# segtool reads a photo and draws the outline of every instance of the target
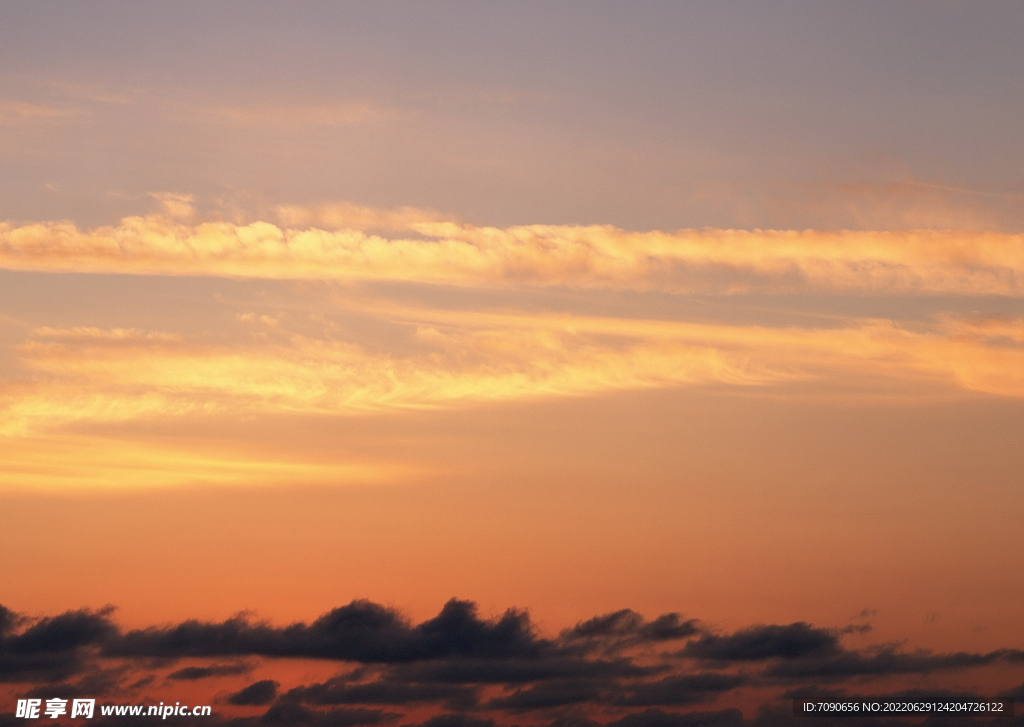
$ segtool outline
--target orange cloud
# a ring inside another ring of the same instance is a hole
[[[1022,323],[949,322],[918,332],[884,320],[860,320],[845,328],[821,329],[735,326],[545,314],[394,310],[387,316],[410,330],[414,351],[401,355],[372,352],[350,342],[316,338],[284,331],[242,346],[206,345],[170,334],[118,329],[40,329],[20,349],[23,363],[36,377],[7,385],[1,399],[4,434],[18,437],[78,422],[119,422],[191,415],[315,414],[346,415],[407,409],[427,409],[555,396],[582,396],[614,391],[712,384],[759,386],[808,380],[841,381],[863,377],[922,383],[1016,397],[1024,395],[1024,347],[991,341],[994,334],[1024,337]]]
[[[26,374],[0,385],[0,442],[6,454],[0,472],[7,487],[40,489],[68,487],[162,486],[193,483],[217,484],[386,482],[411,474],[407,466],[367,461],[305,461],[261,451],[251,453],[210,441],[199,447],[128,434],[139,424],[159,423],[166,431],[186,431],[196,421],[236,422],[296,415],[357,416],[373,413],[400,416],[402,411],[440,409],[553,397],[591,396],[620,391],[688,386],[723,386],[771,395],[799,393],[860,398],[863,393],[842,394],[843,388],[887,383],[904,398],[972,392],[1024,398],[1024,320],[948,319],[913,329],[882,319],[855,319],[838,328],[744,326],[542,313],[431,310],[384,306],[363,311],[408,334],[400,354],[365,348],[351,342],[290,332],[281,320],[242,314],[239,319],[253,334],[243,344],[208,343],[173,333],[122,328],[39,328],[17,349]]]
[[[356,414],[376,411],[449,407],[464,403],[592,394],[606,391],[716,382],[748,386],[791,377],[729,351],[682,338],[610,340],[610,336],[560,330],[555,326],[506,325],[502,327],[417,327],[414,336],[419,352],[403,357],[368,352],[353,344],[289,334],[274,341],[229,348],[187,342],[169,334],[97,329],[39,329],[34,339],[19,347],[25,364],[40,377],[34,382],[8,386],[2,401],[3,425],[0,432],[16,435],[76,422],[115,422],[196,414]]]
[[[1024,290],[1024,235],[983,232],[927,231],[896,232],[737,230],[700,230],[629,232],[610,226],[533,225],[507,228],[477,227],[413,209],[383,211],[351,206],[312,209],[280,208],[280,217],[287,223],[327,222],[338,228],[282,227],[268,222],[183,224],[162,216],[124,218],[118,226],[81,230],[70,222],[46,222],[20,226],[0,223],[0,267],[18,270],[221,276],[287,279],[388,280],[476,287],[553,286],[725,293],[747,290],[865,292],[1019,296]],[[416,237],[386,237],[365,230],[412,230]]]

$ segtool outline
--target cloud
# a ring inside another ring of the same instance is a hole
[[[234,664],[213,664],[202,667],[191,666],[177,670],[167,675],[167,679],[193,681],[213,677],[229,675],[245,674],[252,670],[252,665],[244,663]]]
[[[388,671],[395,679],[429,683],[434,682],[464,684],[523,684],[543,681],[587,678],[592,679],[604,679],[620,677],[644,677],[663,672],[664,668],[657,665],[650,666],[638,664],[628,658],[608,659],[596,659],[567,655],[558,650],[542,658],[526,659],[519,658],[480,660],[452,659],[436,662],[418,663],[393,667]]]
[[[20,622],[20,618],[17,613],[1,605],[0,606],[0,638],[6,637],[6,635],[15,629]]]
[[[721,727],[743,724],[743,713],[737,709],[729,709],[717,711],[710,711],[694,712],[682,714],[662,711],[658,709],[650,709],[639,713],[628,715],[618,720],[607,723],[605,727]]]
[[[688,643],[677,655],[707,662],[769,662],[761,674],[767,678],[840,680],[863,676],[877,677],[904,674],[928,674],[941,671],[952,671],[1024,659],[1024,650],[1005,649],[984,653],[958,653],[936,654],[928,651],[904,652],[893,646],[882,646],[858,651],[845,649],[840,643],[840,636],[851,631],[849,627],[842,629],[816,628],[804,621],[786,625],[756,625],[725,635],[706,633]]]
[[[444,714],[428,719],[417,727],[495,727],[495,721],[492,719],[484,719],[476,718],[463,714]]]
[[[75,421],[121,421],[198,413],[280,413],[355,414],[391,409],[427,409],[485,401],[503,401],[537,397],[582,395],[612,390],[649,388],[689,383],[718,382],[752,386],[793,376],[750,361],[745,355],[698,340],[687,341],[686,329],[679,329],[681,341],[665,336],[644,340],[642,328],[630,333],[627,320],[619,323],[626,338],[600,333],[572,330],[574,321],[508,321],[491,326],[427,326],[407,324],[413,335],[413,353],[402,356],[372,353],[350,342],[288,334],[276,340],[227,347],[176,340],[175,335],[119,329],[42,329],[19,349],[26,367],[41,375],[34,384],[26,381],[0,389],[0,407],[5,413],[1,433],[15,434]]]
[[[835,632],[827,629],[813,628],[810,624],[798,622],[785,626],[770,625],[749,627],[727,636],[705,634],[688,644],[680,654],[706,660],[723,661],[757,661],[775,658],[795,659],[833,654],[839,649],[838,637]]]
[[[695,619],[685,620],[677,613],[664,614],[651,621],[647,621],[639,614],[629,609],[624,609],[595,617],[578,623],[573,627],[562,632],[560,638],[563,642],[576,643],[593,648],[597,647],[612,651],[643,643],[677,640],[695,635],[699,629],[699,622]]]
[[[1012,700],[1020,702],[1024,702],[1024,683],[1014,688],[1006,690],[996,696],[1001,699]]]
[[[107,696],[125,693],[124,684],[126,676],[132,671],[130,667],[121,665],[110,668],[97,667],[95,663],[87,658],[81,661],[77,681],[45,682],[20,694],[26,697],[36,697],[45,699],[55,697],[70,699]],[[149,675],[128,686],[128,691],[147,686],[155,681],[155,676]],[[35,678],[21,681],[36,682]]]
[[[487,706],[491,708],[518,711],[545,709],[583,703],[598,702],[604,687],[608,686],[604,681],[583,679],[545,681],[524,689],[520,689],[506,696],[491,700]]]
[[[658,641],[684,638],[697,633],[697,620],[683,621],[679,614],[674,613],[664,614],[649,623],[639,614],[629,609],[623,609],[586,620],[563,632],[562,638],[570,640],[595,638],[622,637],[634,637],[644,640]]]
[[[387,342],[353,340],[330,329],[294,331],[287,316],[241,316],[233,339],[127,327],[38,327],[16,349],[21,367],[18,377],[0,381],[0,433],[5,453],[0,468],[4,489],[163,487],[194,483],[216,484],[371,483],[402,481],[428,470],[383,459],[311,460],[214,441],[184,445],[111,432],[129,423],[237,422],[258,417],[353,416],[462,408],[487,404],[681,387],[729,387],[770,394],[778,389],[855,398],[874,389],[902,399],[976,392],[1006,397],[1024,397],[1024,320],[1010,317],[940,317],[931,322],[904,324],[885,319],[851,318],[799,326],[744,325],[513,310],[445,310],[362,301],[354,309],[391,337]],[[605,615],[607,628],[622,628],[621,641],[661,638],[686,627],[681,621],[639,626],[625,613]]]
[[[900,652],[889,646],[872,653],[847,651],[825,658],[787,661],[776,663],[765,670],[765,676],[774,678],[835,680],[864,676],[881,676],[903,674],[929,674],[934,672],[960,670],[987,665],[1012,658],[1017,650],[1000,650],[987,653],[968,653],[936,654],[926,651],[911,653]]]
[[[273,702],[276,697],[280,684],[276,681],[267,679],[255,682],[240,690],[230,695],[227,700],[229,704],[238,705],[264,705]]]
[[[359,725],[373,725],[398,719],[399,715],[381,710],[340,708],[329,710],[311,710],[295,703],[279,703],[269,708],[259,719],[259,724],[297,725],[316,727],[355,727]]]
[[[661,706],[687,704],[706,701],[720,694],[734,689],[748,682],[748,677],[742,675],[708,672],[666,677],[658,681],[639,684],[612,700],[614,704],[622,706]]]
[[[310,624],[297,624],[279,629],[263,623],[251,623],[241,616],[219,623],[188,621],[173,627],[131,631],[107,646],[106,653],[112,656],[178,657],[187,656],[245,655],[343,660],[367,663],[399,663],[455,657],[494,658],[530,657],[539,655],[549,645],[535,636],[527,614],[510,610],[495,620],[480,619],[472,602],[453,599],[447,603],[437,616],[416,626],[409,625],[396,611],[368,601],[356,601],[325,614]]]
[[[242,727],[263,724],[314,725],[368,725],[394,721],[433,726],[507,724],[510,716],[530,714],[528,723],[553,727],[685,727],[738,725],[746,721],[735,704],[762,707],[752,724],[787,718],[777,708],[791,698],[915,701],[986,701],[1003,687],[987,689],[978,686],[997,667],[1002,685],[1024,662],[1023,651],[1007,648],[984,653],[904,651],[888,644],[851,651],[836,643],[843,630],[822,628],[803,622],[749,626],[724,636],[698,631],[683,651],[664,652],[665,639],[635,641],[614,659],[580,648],[580,637],[615,642],[652,624],[670,624],[673,638],[685,622],[675,614],[650,620],[627,608],[585,620],[552,639],[537,634],[525,613],[511,610],[493,619],[480,618],[472,602],[450,600],[434,618],[414,624],[393,609],[361,600],[333,610],[312,622],[278,626],[237,617],[223,622],[195,621],[124,631],[111,622],[107,612],[74,611],[34,620],[0,608],[0,658],[59,656],[43,668],[29,660],[13,680],[28,687],[17,694],[50,697],[125,695],[146,699],[140,689],[182,688],[181,680],[201,679],[208,690],[250,668],[246,665],[210,662],[173,671],[169,682],[154,680],[170,661],[212,659],[228,654],[261,657],[262,678],[217,699],[224,711],[209,722]],[[308,659],[360,666],[323,680],[302,683],[294,664],[279,669],[282,660]],[[715,701],[724,707],[716,711],[692,711],[693,707]],[[839,687],[844,681],[859,685],[856,696]],[[863,693],[870,678],[877,681],[881,691]],[[941,683],[927,681],[933,672],[943,672]],[[1001,698],[1011,699],[1020,689],[1003,690]],[[253,717],[251,708],[265,705],[265,712]]]
[[[299,482],[331,485],[393,483],[424,473],[426,469],[380,461],[347,460],[322,462],[276,455],[268,451],[197,446],[193,444],[153,443],[128,437],[67,434],[44,436],[20,436],[3,437],[4,457],[0,464],[3,485],[6,490],[65,491],[69,489],[126,490],[200,484],[216,486],[284,486]],[[139,418],[139,409],[128,409],[133,416],[123,416],[122,402],[113,401],[94,408],[88,406],[84,409],[100,416],[99,421],[112,421],[109,416],[112,412],[118,416],[113,421],[128,421]],[[71,421],[82,421],[81,398],[75,400],[76,391],[67,390],[75,416]],[[175,410],[142,407],[148,417],[166,416]],[[131,407],[127,396],[123,401],[124,407]],[[55,412],[47,411],[44,416],[48,418]]]
[[[18,348],[26,376],[0,383],[0,429],[5,455],[0,465],[4,489],[117,488],[163,487],[194,483],[283,485],[299,482],[332,484],[396,482],[425,474],[427,468],[375,459],[309,460],[221,443],[179,445],[90,429],[135,422],[189,422],[300,415],[343,416],[443,409],[544,398],[594,396],[610,392],[690,386],[725,386],[771,391],[771,387],[797,387],[896,384],[899,397],[974,391],[1010,397],[1024,397],[1024,322],[1017,319],[948,319],[911,328],[883,320],[851,320],[843,327],[822,328],[746,326],[540,313],[434,311],[383,307],[373,315],[409,338],[401,351],[388,352],[347,341],[292,333],[279,325],[265,337],[231,344],[193,340],[176,333],[128,328],[39,328]],[[685,633],[695,625],[672,620],[640,625],[627,613],[604,615],[575,634],[581,646],[589,629],[619,629],[619,646]],[[613,648],[612,642],[602,639],[594,648]]]
[[[0,223],[0,267],[15,270],[358,281],[397,281],[473,287],[553,286],[714,293],[760,290],[782,292],[837,292],[1019,296],[1024,289],[1024,235],[936,230],[894,231],[697,230],[632,232],[610,226],[528,225],[507,228],[479,227],[407,208],[394,212],[340,205],[333,208],[280,208],[278,213],[291,223],[335,218],[335,224],[354,226],[337,229],[281,227],[270,222],[182,224],[167,216],[127,217],[119,225],[82,230],[70,222]],[[386,237],[365,232],[357,228],[410,229],[417,237]]]
[[[18,626],[26,623],[25,619],[15,617],[10,610],[0,607],[0,682],[60,681],[84,669],[88,649],[107,640],[117,631],[110,619],[111,609],[99,611],[79,610],[37,620],[18,631]]]
[[[351,684],[343,676],[326,681],[292,689],[282,697],[287,700],[323,705],[334,704],[380,704],[397,705],[424,702],[440,702],[465,707],[475,705],[477,689],[441,684],[412,684],[399,681],[380,680],[361,684]]]
[[[975,691],[960,691],[948,689],[910,689],[879,694],[852,693],[844,689],[828,689],[816,687],[805,688],[790,690],[784,693],[784,697],[794,697],[802,699],[810,699],[821,698],[822,700],[841,701],[941,702],[971,702],[984,701],[983,696]]]
[[[36,376],[0,386],[1,435],[25,436],[80,422],[116,422],[199,415],[310,414],[351,415],[407,409],[432,409],[535,398],[597,395],[605,392],[716,384],[751,387],[818,381],[890,380],[910,395],[913,386],[973,391],[1012,397],[1024,397],[1024,320],[977,321],[945,320],[912,328],[882,319],[853,319],[843,327],[822,328],[746,326],[546,314],[394,310],[377,311],[378,318],[408,337],[402,353],[371,350],[352,342],[274,330],[273,335],[231,345],[185,340],[175,334],[128,329],[42,328],[18,348],[23,365]]]

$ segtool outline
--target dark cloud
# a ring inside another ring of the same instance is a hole
[[[21,655],[0,652],[0,682],[54,682],[66,679],[81,671],[85,664],[81,655],[75,651]]]
[[[173,680],[198,680],[212,677],[244,674],[252,671],[252,666],[245,663],[236,663],[234,664],[213,664],[208,666],[200,667],[193,666],[180,669],[168,674],[167,678]]]
[[[844,651],[834,656],[826,658],[789,661],[776,663],[763,672],[764,676],[773,678],[833,680],[864,676],[878,676],[908,674],[926,674],[940,671],[964,669],[986,665],[1005,658],[1010,652],[1004,650],[985,654],[973,653],[934,654],[924,651],[912,653],[897,652],[893,647],[870,652]]]
[[[351,684],[345,676],[307,686],[294,688],[285,694],[283,699],[314,704],[405,704],[421,702],[443,702],[460,707],[469,707],[476,703],[476,689],[450,684],[414,684],[381,680],[367,683]]]
[[[389,672],[394,679],[406,681],[475,684],[520,684],[554,679],[627,677],[636,678],[650,676],[666,671],[666,666],[642,666],[629,659],[589,659],[572,656],[551,656],[541,659],[458,660],[430,663],[422,663],[393,667]]]
[[[1024,684],[1019,685],[1021,686],[1006,690],[996,695],[1000,699],[1017,701],[1018,702],[1024,702]]]
[[[840,689],[830,689],[814,686],[790,690],[783,693],[781,697],[788,698],[813,699],[819,701],[844,701],[863,702],[868,701],[891,702],[966,702],[983,701],[985,696],[972,691],[961,691],[946,689],[909,689],[886,693],[867,694]]]
[[[75,683],[61,682],[43,684],[24,692],[21,696],[32,698],[50,698],[54,697],[72,699],[82,697],[99,697],[120,691],[120,686],[125,673],[125,668],[116,668],[112,669],[94,669],[84,674]]]
[[[376,725],[396,719],[401,715],[380,710],[360,709],[311,710],[294,703],[282,703],[271,706],[259,719],[260,724],[290,726],[331,727],[354,727],[360,725]]]
[[[699,622],[669,612],[650,621],[628,608],[581,621],[552,640],[539,637],[525,612],[511,610],[496,618],[481,618],[472,602],[452,600],[433,618],[415,624],[390,607],[356,600],[307,623],[279,626],[242,617],[219,622],[192,621],[122,632],[111,623],[109,611],[72,611],[49,618],[28,619],[0,606],[0,679],[25,685],[20,696],[65,698],[114,695],[122,703],[147,701],[143,687],[160,681],[177,659],[193,659],[167,675],[169,683],[229,677],[252,671],[243,657],[331,659],[344,673],[322,681],[284,687],[271,678],[255,682],[221,699],[222,715],[200,720],[169,718],[166,724],[242,727],[277,725],[358,727],[397,721],[415,727],[496,727],[490,718],[500,713],[527,714],[530,725],[559,727],[729,727],[743,721],[737,710],[689,711],[713,702],[724,708],[740,700],[763,709],[751,727],[790,726],[779,694],[850,697],[840,686],[882,676],[887,689],[926,683],[919,675],[997,665],[1016,670],[1024,663],[1024,650],[1003,649],[986,653],[908,651],[889,645],[853,650],[839,644],[846,629],[824,629],[805,623],[753,626],[724,635],[702,631]],[[947,692],[891,692],[888,698],[925,701],[984,697],[953,689]],[[265,707],[263,715],[238,717],[234,706]],[[684,648],[664,649],[664,643],[687,638]],[[1006,698],[1024,698],[1023,686],[1006,692]],[[971,672],[972,686],[991,672]]]
[[[629,609],[624,609],[595,617],[577,624],[573,628],[563,631],[559,638],[564,642],[569,643],[585,641],[623,646],[646,642],[656,642],[682,639],[696,634],[699,630],[699,622],[695,619],[685,620],[677,613],[664,614],[651,621],[647,621],[639,614]]]
[[[623,706],[663,706],[687,704],[705,701],[748,682],[746,676],[711,672],[667,677],[658,681],[636,684],[614,699],[613,703]]]
[[[40,698],[45,699],[57,697],[58,698],[70,699],[87,696],[88,692],[79,685],[67,682],[56,682],[35,687],[26,691],[19,696],[30,698]],[[89,691],[88,696],[93,696],[93,692]]]
[[[495,722],[491,719],[474,718],[465,714],[457,713],[459,714],[445,714],[434,717],[422,723],[419,727],[495,727]]]
[[[153,683],[157,680],[155,675],[148,675],[138,680],[130,685],[130,689],[140,689]]]
[[[729,709],[718,711],[693,712],[680,714],[654,709],[650,709],[639,713],[628,715],[618,720],[608,723],[603,727],[726,727],[743,724],[743,716],[739,709]]]
[[[16,628],[21,620],[18,614],[0,604],[0,638],[4,637]]]
[[[859,701],[899,702],[914,702],[918,703],[931,702],[945,702],[968,703],[986,701],[989,695],[983,695],[975,691],[940,689],[909,689],[873,695],[859,694],[853,695],[853,699]]]
[[[509,695],[493,699],[486,706],[490,708],[517,711],[553,708],[573,704],[580,704],[588,702],[597,702],[602,695],[607,682],[588,680],[560,680],[558,681],[544,682],[525,689],[518,690]]]
[[[699,628],[699,621],[695,619],[683,620],[678,613],[668,613],[660,616],[653,620],[642,625],[638,631],[638,635],[642,640],[655,641],[677,640],[696,634]]]
[[[4,650],[16,654],[31,654],[63,652],[98,643],[116,632],[116,628],[108,618],[113,609],[106,609],[96,612],[83,609],[39,620],[19,634],[7,636],[3,642]]]
[[[552,721],[539,723],[547,727],[726,727],[743,723],[742,713],[736,709],[679,713],[650,709],[608,722],[597,722],[577,714],[560,715]],[[252,724],[283,723],[293,719],[295,724],[329,724],[333,722],[316,720],[317,715],[331,715],[333,712],[316,712],[312,710],[284,708],[275,705],[264,717],[233,719],[225,723],[236,727]],[[496,720],[460,712],[441,714],[408,727],[496,727]],[[356,710],[334,710],[333,714],[337,724],[353,724],[347,721]],[[211,722],[207,718],[204,723]]]
[[[577,623],[573,628],[566,630],[563,634],[567,639],[600,637],[625,635],[635,632],[644,620],[641,615],[629,609],[623,609],[614,612],[594,617],[588,620]]]
[[[278,687],[280,686],[279,682],[272,680],[262,680],[253,683],[242,689],[230,695],[227,699],[228,703],[236,705],[261,705],[268,704],[274,701],[277,695]]]
[[[300,623],[280,628],[238,617],[219,623],[187,621],[176,626],[132,631],[106,648],[111,656],[139,656],[192,657],[236,655],[331,659],[368,663],[399,663],[456,657],[499,658],[539,656],[551,643],[536,637],[527,613],[510,610],[494,621],[478,618],[475,603],[453,599],[445,605],[439,615],[416,626],[409,625],[395,610],[367,601],[356,601],[325,614],[309,625]]]
[[[786,625],[759,625],[743,629],[727,636],[708,634],[688,643],[680,654],[705,660],[726,661],[755,661],[775,658],[796,659],[812,656],[825,656],[839,651],[838,637],[835,632],[827,629],[815,628],[803,621]]]
[[[109,618],[112,608],[99,611],[77,610],[31,622],[19,617],[6,608],[0,607],[0,633],[0,682],[61,681],[81,671],[84,666],[86,649],[104,642],[116,634],[117,630]],[[18,627],[30,622],[32,624],[17,632]]]

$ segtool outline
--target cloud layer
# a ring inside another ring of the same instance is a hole
[[[628,609],[596,616],[554,636],[541,636],[525,611],[510,610],[494,618],[482,618],[472,602],[452,599],[435,616],[415,625],[393,609],[368,601],[353,601],[310,622],[281,626],[240,616],[220,622],[191,621],[131,630],[120,629],[107,612],[75,611],[35,620],[0,609],[0,680],[10,685],[8,695],[95,696],[102,702],[144,701],[189,681],[195,694],[217,695],[218,720],[247,725],[255,709],[259,722],[291,724],[405,724],[458,725],[599,723],[623,727],[700,724],[737,724],[745,720],[739,704],[755,722],[784,718],[791,697],[841,699],[864,698],[926,701],[1010,698],[1016,692],[997,686],[1021,678],[1024,651],[1012,647],[984,653],[909,651],[885,644],[851,648],[842,643],[847,633],[864,633],[868,627],[828,629],[801,622],[786,625],[760,624],[724,634],[674,612],[649,620]],[[303,682],[284,666],[295,659],[337,664],[336,674],[322,681]],[[910,676],[917,687],[901,687]]]

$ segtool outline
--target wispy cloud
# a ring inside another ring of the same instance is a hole
[[[571,330],[572,322],[523,319],[518,325],[507,319],[504,326],[440,326],[418,325],[409,330],[417,352],[404,357],[368,351],[353,343],[289,334],[239,347],[213,346],[182,340],[171,334],[113,329],[41,329],[20,348],[24,363],[41,378],[8,387],[4,397],[4,431],[14,434],[76,421],[123,421],[200,413],[355,414],[386,410],[449,407],[461,404],[714,382],[753,386],[794,376],[725,346],[708,344],[683,328],[674,336],[647,337],[621,330]]]
[[[289,332],[248,318],[257,329],[251,343],[228,346],[205,343],[162,332],[99,328],[39,329],[19,348],[24,366],[35,375],[5,386],[2,399],[4,433],[18,437],[81,422],[121,422],[209,414],[236,416],[306,414],[350,415],[411,409],[431,409],[538,398],[592,395],[617,391],[713,384],[746,387],[810,381],[890,380],[909,391],[918,386],[1024,397],[1024,321],[946,320],[924,330],[912,330],[885,320],[857,320],[842,328],[777,328],[544,314],[394,309],[386,314],[387,321],[404,327],[410,349],[404,354],[373,351],[351,342]]]
[[[227,447],[214,442],[201,446],[194,444],[149,442],[130,437],[93,436],[70,433],[45,436],[2,437],[4,456],[0,466],[0,476],[5,491],[65,492],[71,490],[108,491],[131,491],[182,486],[251,487],[270,487],[304,484],[339,486],[395,483],[426,472],[426,468],[368,459],[323,461],[276,454],[253,448]]]
[[[0,126],[16,126],[37,125],[41,123],[52,123],[82,115],[82,110],[61,106],[55,106],[24,101],[5,99],[0,98]]]

